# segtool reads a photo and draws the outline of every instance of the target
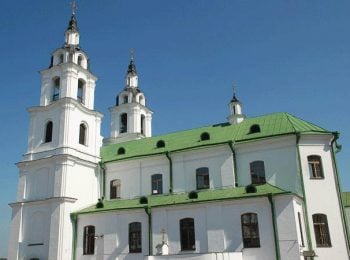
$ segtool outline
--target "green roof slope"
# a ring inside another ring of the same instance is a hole
[[[198,199],[191,199],[188,197],[188,193],[184,193],[163,195],[152,195],[148,196],[148,204],[141,204],[139,198],[133,199],[124,200],[120,199],[105,201],[103,202],[104,206],[103,208],[96,208],[95,205],[79,211],[75,214],[84,214],[98,212],[135,209],[149,207],[155,207],[190,204],[192,203],[211,202],[223,200],[242,199],[262,196],[266,196],[269,194],[277,195],[278,194],[283,194],[290,193],[269,184],[265,184],[256,186],[258,192],[254,193],[246,193],[245,187],[230,188],[226,189],[216,190],[208,190],[198,191]]]
[[[253,118],[248,118],[239,124],[232,125],[228,123],[219,124],[157,136],[131,141],[115,144],[108,145],[101,148],[101,152],[102,162],[106,162],[125,159],[135,157],[146,156],[175,151],[223,143],[231,141],[236,142],[240,142],[269,137],[297,133],[330,133],[330,132],[309,122],[302,120],[287,113],[276,113]],[[200,141],[200,135],[205,132],[210,133],[210,140]],[[259,125],[261,131],[257,133],[250,133],[251,125]],[[156,148],[156,142],[162,139],[165,143],[165,148]],[[122,146],[125,150],[125,154],[117,155],[117,151]]]
[[[350,192],[342,192],[341,195],[342,200],[344,208],[345,207],[350,207]]]

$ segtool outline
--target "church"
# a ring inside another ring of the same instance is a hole
[[[229,101],[227,122],[152,137],[152,112],[147,106],[147,98],[139,86],[137,69],[133,55],[127,68],[124,84],[110,109],[110,136],[103,138],[100,132],[103,115],[94,109],[94,95],[97,77],[90,71],[88,54],[79,46],[79,32],[74,10],[64,35],[64,45],[53,52],[49,68],[41,70],[41,92],[39,105],[28,109],[30,120],[27,151],[17,166],[19,170],[17,201],[10,204],[12,211],[11,229],[8,254],[10,260],[69,260],[135,260],[191,259],[196,260],[326,260],[333,259],[342,260],[349,259],[349,242],[346,217],[340,189],[335,155],[339,148],[337,144],[338,133],[330,131],[287,113],[277,113],[251,118],[245,117],[241,102],[235,94]]]

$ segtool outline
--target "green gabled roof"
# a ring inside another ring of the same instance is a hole
[[[276,113],[253,118],[247,118],[241,123],[232,125],[228,123],[219,124],[157,136],[115,144],[108,145],[101,148],[101,152],[102,162],[107,162],[126,159],[136,157],[153,155],[170,152],[223,143],[231,142],[241,142],[256,139],[295,133],[330,133],[330,132],[309,122],[302,120],[287,113]],[[261,132],[257,133],[249,133],[251,126],[256,124],[259,125]],[[210,133],[210,140],[200,141],[200,135],[205,132]],[[160,139],[165,142],[165,148],[157,148],[156,144]],[[122,147],[125,149],[125,154],[117,155],[117,150]]]
[[[350,192],[342,192],[341,195],[342,200],[344,208],[345,207],[350,207]]]
[[[183,193],[163,195],[151,195],[147,197],[149,203],[145,204],[140,204],[140,198],[124,200],[123,199],[109,200],[103,202],[104,206],[103,208],[97,208],[96,205],[87,208],[79,211],[74,214],[83,214],[99,212],[110,211],[127,210],[143,208],[147,207],[154,208],[152,207],[171,206],[189,204],[193,203],[210,202],[225,200],[239,199],[243,199],[262,196],[266,196],[269,194],[275,195],[280,194],[285,194],[290,193],[269,184],[265,184],[256,186],[258,192],[254,193],[246,193],[245,187],[230,188],[217,190],[203,190],[197,192],[199,198],[195,199],[189,199],[189,193]]]

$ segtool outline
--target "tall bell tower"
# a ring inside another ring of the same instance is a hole
[[[9,204],[12,208],[12,218],[9,248],[9,259],[71,259],[72,253],[72,247],[73,229],[69,213],[97,202],[99,195],[99,153],[102,142],[100,134],[100,129],[102,114],[94,110],[94,96],[96,77],[91,72],[88,65],[89,61],[87,54],[81,49],[74,4],[73,11],[66,30],[64,45],[53,52],[49,68],[41,71],[41,93],[39,106],[29,108],[30,122],[27,150],[21,162],[17,163],[19,170],[19,182],[16,202]]]
[[[109,138],[104,139],[104,144],[118,143],[130,140],[133,140],[151,136],[152,118],[153,113],[146,105],[146,99],[144,94],[139,87],[138,80],[138,76],[136,70],[136,64],[135,66],[133,51],[131,51],[131,58],[125,78],[125,88],[116,96],[116,105],[110,108],[111,116],[111,132]]]

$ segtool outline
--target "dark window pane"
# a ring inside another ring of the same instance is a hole
[[[83,254],[88,255],[94,254],[95,240],[95,227],[93,226],[85,226],[84,228],[84,232],[83,249]]]
[[[113,199],[120,198],[120,191],[121,185],[120,180],[116,179],[117,180],[112,180],[110,183],[110,199]]]
[[[196,179],[197,189],[208,189],[210,187],[209,180],[209,168],[207,167],[202,167],[197,169],[196,170]]]
[[[180,219],[180,237],[181,249],[182,251],[187,250],[195,250],[195,233],[194,220],[195,219],[191,218]]]
[[[331,247],[331,243],[329,231],[328,226],[327,216],[323,214],[314,214],[313,216],[313,220],[315,236],[317,247]]]
[[[152,184],[152,194],[161,194],[163,193],[162,182],[162,174],[154,174],[154,176],[153,174],[151,178]]]
[[[53,125],[54,124],[50,121],[46,124],[45,135],[45,143],[50,142],[52,141]]]
[[[120,122],[120,133],[126,133],[127,131],[127,114],[125,113],[123,113],[120,118],[121,119]]]
[[[308,162],[310,174],[311,179],[312,178],[324,178],[322,167],[322,163],[321,158],[320,156],[312,155],[307,157],[308,158]]]
[[[81,144],[85,145],[86,143],[86,126],[84,124],[80,124],[79,135],[79,144]]]
[[[265,171],[264,162],[262,161],[255,161],[251,163],[250,164],[250,168],[251,178],[252,184],[262,184],[266,183],[265,175]]]
[[[132,253],[138,253],[142,252],[142,244],[141,223],[139,222],[134,222],[129,224],[129,252]]]
[[[253,213],[246,213],[241,216],[242,237],[243,241],[243,246],[246,248],[251,248],[260,247],[260,240],[259,236],[258,219],[257,214]]]

